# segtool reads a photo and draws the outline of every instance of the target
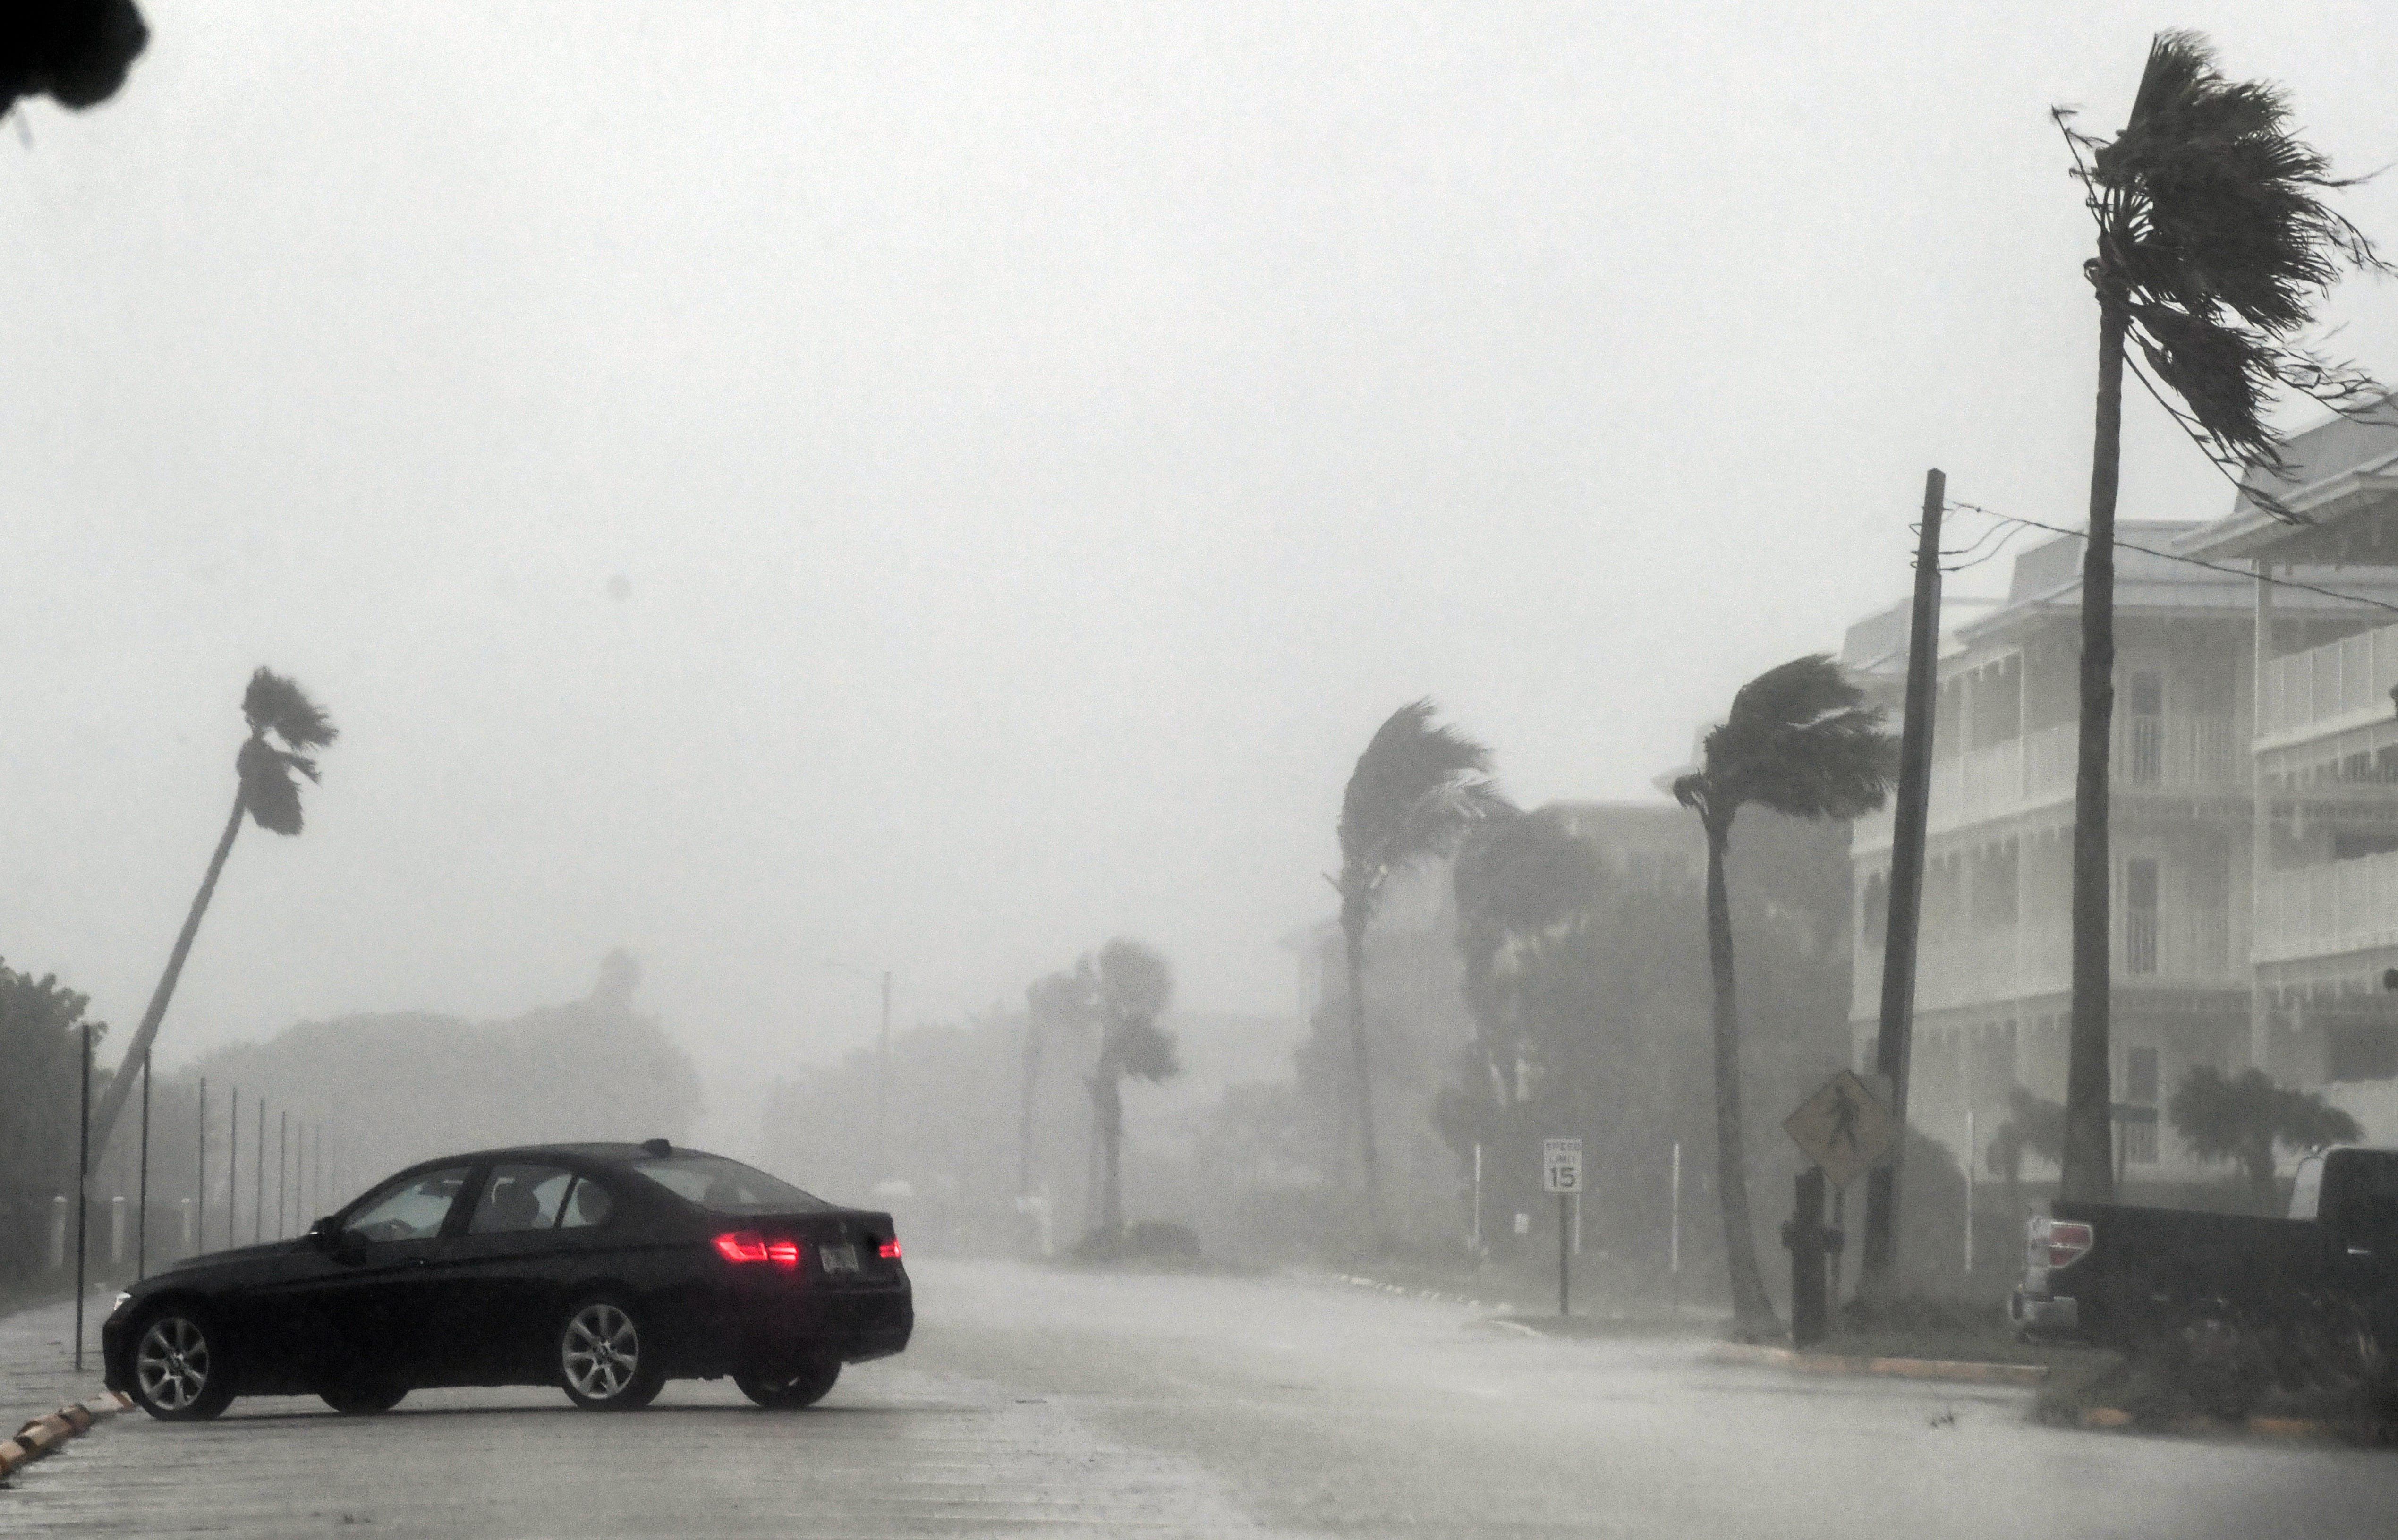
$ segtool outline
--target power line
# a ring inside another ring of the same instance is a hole
[[[2110,541],[2113,547],[2230,575],[2307,591],[2346,602],[2365,605],[2398,614],[2398,603],[2333,589],[2291,578],[2271,576],[2257,569],[2245,569],[2187,555],[2137,545],[2119,537]],[[1971,503],[1951,499],[1949,508],[1974,512],[2014,524],[2062,534],[2086,538],[2086,532],[2000,512]]]

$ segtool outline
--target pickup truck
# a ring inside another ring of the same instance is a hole
[[[2238,1416],[2268,1385],[2359,1387],[2386,1407],[2398,1389],[2386,1349],[2398,1351],[2398,1150],[2336,1147],[2301,1159],[2285,1218],[2254,1217],[2061,1200],[2028,1223],[2026,1277],[2008,1302],[2010,1317],[2026,1337],[2074,1341],[2155,1358],[2211,1412]]]

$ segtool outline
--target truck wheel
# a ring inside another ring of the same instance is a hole
[[[2217,1304],[2193,1306],[2182,1318],[2176,1331],[2176,1380],[2200,1411],[2224,1421],[2243,1422],[2258,1395],[2261,1378],[2254,1338],[2233,1312]]]

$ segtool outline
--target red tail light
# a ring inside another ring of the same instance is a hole
[[[2052,1269],[2064,1267],[2077,1261],[2091,1250],[2094,1240],[2094,1231],[2090,1224],[2079,1223],[2052,1222],[2049,1226],[2046,1240],[2048,1264]]]
[[[788,1238],[777,1238],[766,1243],[767,1259],[776,1265],[787,1268],[796,1268],[800,1259],[800,1247],[796,1241]]]
[[[767,1243],[758,1232],[742,1231],[723,1234],[714,1237],[713,1244],[724,1260],[735,1263],[766,1263],[769,1258]]]
[[[878,1254],[882,1260],[899,1260],[902,1255],[902,1248],[896,1236],[884,1239],[880,1244]]]

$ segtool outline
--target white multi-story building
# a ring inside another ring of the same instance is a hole
[[[2274,845],[2259,883],[2254,813],[2257,776],[2274,755],[2275,664],[2267,668],[2269,735],[2257,736],[2256,582],[2178,559],[2214,526],[2127,522],[2118,529],[2116,697],[2112,750],[2112,1085],[2122,1113],[2120,1155],[2132,1176],[2195,1175],[2159,1110],[2188,1068],[2264,1062],[2287,1083],[2321,1084],[2321,1059],[2292,1054],[2279,1019],[2285,880],[2294,851]],[[2064,1095],[2070,979],[2069,912],[2077,735],[2081,537],[2057,536],[2017,556],[2005,599],[1953,622],[1941,642],[1910,1086],[1911,1118],[1933,1136],[1980,1161],[2017,1085],[2054,1100]],[[1882,977],[1892,817],[1888,810],[1856,824],[1852,847],[1855,952],[1852,1023],[1860,1062],[1871,1065]],[[2296,589],[2274,592],[2276,633],[2290,650],[2351,644],[2377,613],[2356,600]],[[1903,681],[1909,613],[1901,605],[1851,628],[1842,660],[1896,708]],[[2290,816],[2326,854],[2328,799],[2311,783],[2288,794]],[[2299,561],[2307,581],[2342,593],[2392,590]],[[2398,816],[2398,734],[2393,734],[2391,781],[2351,801]],[[2398,965],[2398,866],[2391,872],[2391,962]],[[2253,918],[2261,903],[2268,918],[2261,948]],[[2383,1132],[2398,1135],[2395,1114],[2376,1120]]]

